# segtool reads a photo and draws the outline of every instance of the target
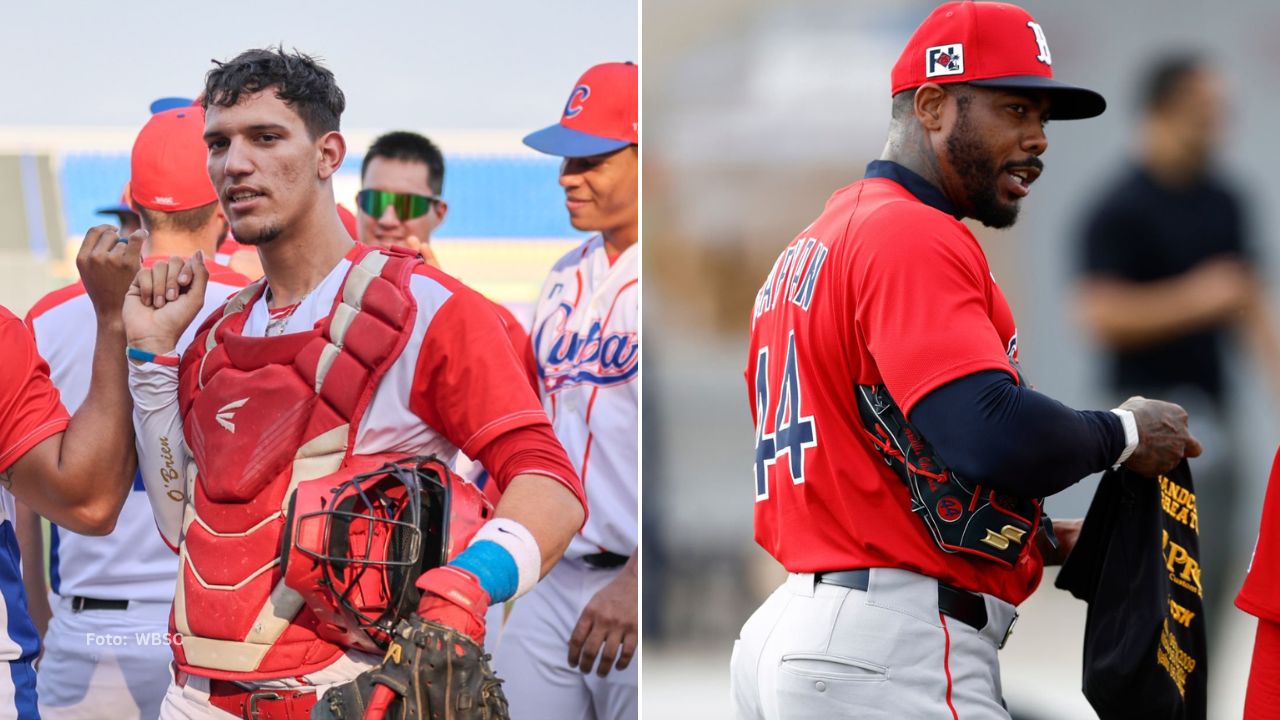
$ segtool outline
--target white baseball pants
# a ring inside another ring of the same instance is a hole
[[[1010,604],[984,595],[989,621],[982,631],[939,612],[936,580],[900,569],[873,569],[866,592],[817,582],[813,574],[794,574],[750,617],[734,646],[731,662],[731,698],[735,720],[828,720],[833,718],[947,720],[1010,720],[1002,698],[997,649],[1015,612]]]

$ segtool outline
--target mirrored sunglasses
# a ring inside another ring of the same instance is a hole
[[[429,212],[433,204],[441,200],[437,196],[366,189],[357,193],[356,202],[361,211],[374,218],[380,218],[388,207],[393,207],[396,215],[402,222],[420,217]]]

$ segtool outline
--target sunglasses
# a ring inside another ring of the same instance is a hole
[[[420,217],[428,213],[434,203],[441,202],[438,196],[394,192],[370,189],[358,191],[356,198],[357,204],[361,211],[374,218],[380,218],[389,206],[394,208],[396,216],[403,222]]]

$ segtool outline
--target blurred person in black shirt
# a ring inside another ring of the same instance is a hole
[[[1233,542],[1238,466],[1233,459],[1237,449],[1228,413],[1225,352],[1228,338],[1236,332],[1256,351],[1270,381],[1280,380],[1280,349],[1256,269],[1257,260],[1249,239],[1244,201],[1213,168],[1224,116],[1223,79],[1202,56],[1181,53],[1153,63],[1141,89],[1142,115],[1136,157],[1111,181],[1085,217],[1082,241],[1083,265],[1078,308],[1083,321],[1105,347],[1110,386],[1121,396],[1142,395],[1165,398],[1183,405],[1195,420],[1195,431],[1206,451],[1195,464],[1200,515],[1207,530],[1200,535],[1206,604],[1212,615],[1224,609],[1243,576],[1246,549]]]

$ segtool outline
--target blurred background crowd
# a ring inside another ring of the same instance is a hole
[[[1274,130],[1280,76],[1267,59],[1280,10],[1261,1],[1231,2],[1230,10],[1197,2],[1063,3],[1029,0],[1022,4],[1046,30],[1056,77],[1101,91],[1109,111],[1097,120],[1049,125],[1045,167],[1013,228],[999,232],[973,226],[1017,318],[1022,370],[1038,389],[1076,408],[1113,408],[1133,393],[1179,401],[1191,411],[1191,427],[1209,450],[1191,466],[1198,489],[1210,648],[1210,717],[1240,717],[1255,620],[1230,606],[1250,559],[1269,462],[1280,439],[1280,384],[1275,317],[1280,191],[1267,177],[1280,154]],[[696,4],[649,0],[643,7],[645,62],[645,374],[644,457],[646,713],[676,717],[727,718],[728,652],[744,620],[784,575],[752,539],[752,429],[744,378],[750,303],[781,248],[813,219],[833,191],[858,179],[883,147],[890,111],[889,70],[911,32],[936,2],[710,0]],[[1001,658],[1006,699],[1016,718],[1093,717],[1079,689],[1085,605],[1053,587],[1053,568],[1029,601]],[[1098,483],[1092,477],[1047,502],[1050,516],[1082,517]]]

